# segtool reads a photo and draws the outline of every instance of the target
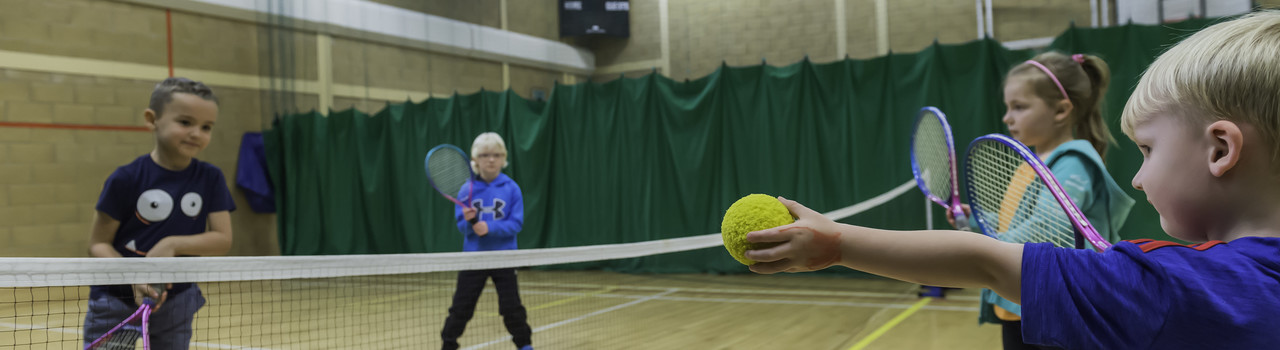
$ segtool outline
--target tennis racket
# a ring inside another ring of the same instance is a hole
[[[467,203],[471,200],[472,188],[470,181],[474,176],[469,157],[458,147],[446,143],[433,148],[427,153],[424,163],[425,170],[431,186],[439,193],[447,199],[464,208],[470,207]]]
[[[912,170],[918,186],[926,197],[952,213],[957,229],[970,231],[968,220],[961,207],[956,166],[956,159],[951,130],[944,113],[934,107],[924,107],[918,113],[912,138]]]
[[[85,346],[85,350],[106,350],[135,349],[137,341],[141,336],[144,350],[151,350],[149,326],[150,315],[156,307],[155,300],[150,297],[144,297],[142,305],[132,314],[99,338]],[[151,288],[161,294],[165,293],[165,283],[151,284]]]
[[[1002,241],[1017,243],[1029,243],[1048,242],[1060,247],[1084,248],[1086,239],[1098,252],[1106,249],[1112,245],[1102,238],[1059,184],[1046,165],[1025,145],[1005,135],[991,134],[974,140],[969,146],[966,161],[966,182],[970,197],[971,210],[983,232]]]

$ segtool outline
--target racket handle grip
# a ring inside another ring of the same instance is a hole
[[[963,211],[958,208],[953,210],[953,214],[956,228],[962,231],[971,231],[968,218]]]

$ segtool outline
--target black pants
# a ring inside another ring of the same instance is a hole
[[[457,340],[463,333],[467,324],[473,316],[477,302],[486,284],[488,278],[492,278],[497,290],[499,302],[499,312],[507,329],[510,333],[517,348],[531,344],[531,329],[527,322],[527,314],[519,296],[516,272],[514,268],[503,269],[460,271],[457,278],[457,285],[451,306],[441,336],[444,342],[443,349],[459,349]]]
[[[1004,350],[1047,350],[1062,349],[1055,347],[1041,346],[1031,345],[1024,343],[1021,330],[1021,321],[1002,321],[1002,337]]]

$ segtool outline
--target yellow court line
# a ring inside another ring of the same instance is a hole
[[[864,348],[878,338],[904,320],[926,305],[931,302],[934,298],[930,297],[925,297],[892,319],[852,346],[849,350],[859,350]]]
[[[573,297],[558,300],[551,302],[533,306],[527,309],[527,311],[531,311],[543,309],[563,304],[577,300],[613,291],[619,288],[617,286],[608,286],[600,290]],[[499,313],[487,313],[486,316],[499,316]]]
[[[559,300],[534,306],[529,310],[537,310],[564,304],[569,302],[613,291],[617,289],[617,286],[608,286],[600,290],[569,298]]]
[[[387,296],[379,298],[366,300],[361,300],[353,301],[365,305],[374,305],[388,302],[421,297],[436,292],[446,290],[452,290],[447,287],[440,287],[436,288],[428,288],[418,289],[406,292],[397,293]]]

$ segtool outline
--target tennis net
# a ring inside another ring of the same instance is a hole
[[[676,277],[654,274],[629,274],[582,267],[607,265],[601,262],[657,256],[721,246],[719,233],[638,243],[490,252],[325,256],[167,258],[0,258],[0,349],[85,349],[86,314],[94,307],[95,314],[108,314],[97,300],[112,292],[94,292],[91,286],[167,283],[194,283],[195,287],[171,293],[155,314],[195,312],[189,341],[164,330],[181,322],[156,316],[151,317],[152,349],[176,340],[195,349],[418,349],[442,347],[441,332],[449,315],[460,271],[516,269],[519,292],[535,347],[557,349],[625,348],[687,348],[689,339],[671,337],[689,328],[689,316],[718,311],[670,303],[746,300],[739,282],[721,289],[693,283],[704,278],[697,275]],[[458,342],[465,349],[501,349],[516,346],[504,316],[515,311],[501,307],[494,283],[487,283]],[[908,192],[914,183],[908,182],[873,199],[825,214],[835,220],[854,215]],[[761,304],[829,297],[836,303],[848,296],[835,292],[822,296],[801,294],[776,295]],[[126,316],[137,307],[130,300],[111,306],[127,310],[108,310]],[[123,348],[144,348],[141,339]],[[203,306],[190,294],[196,291],[204,298]],[[772,293],[766,288],[749,293]]]

